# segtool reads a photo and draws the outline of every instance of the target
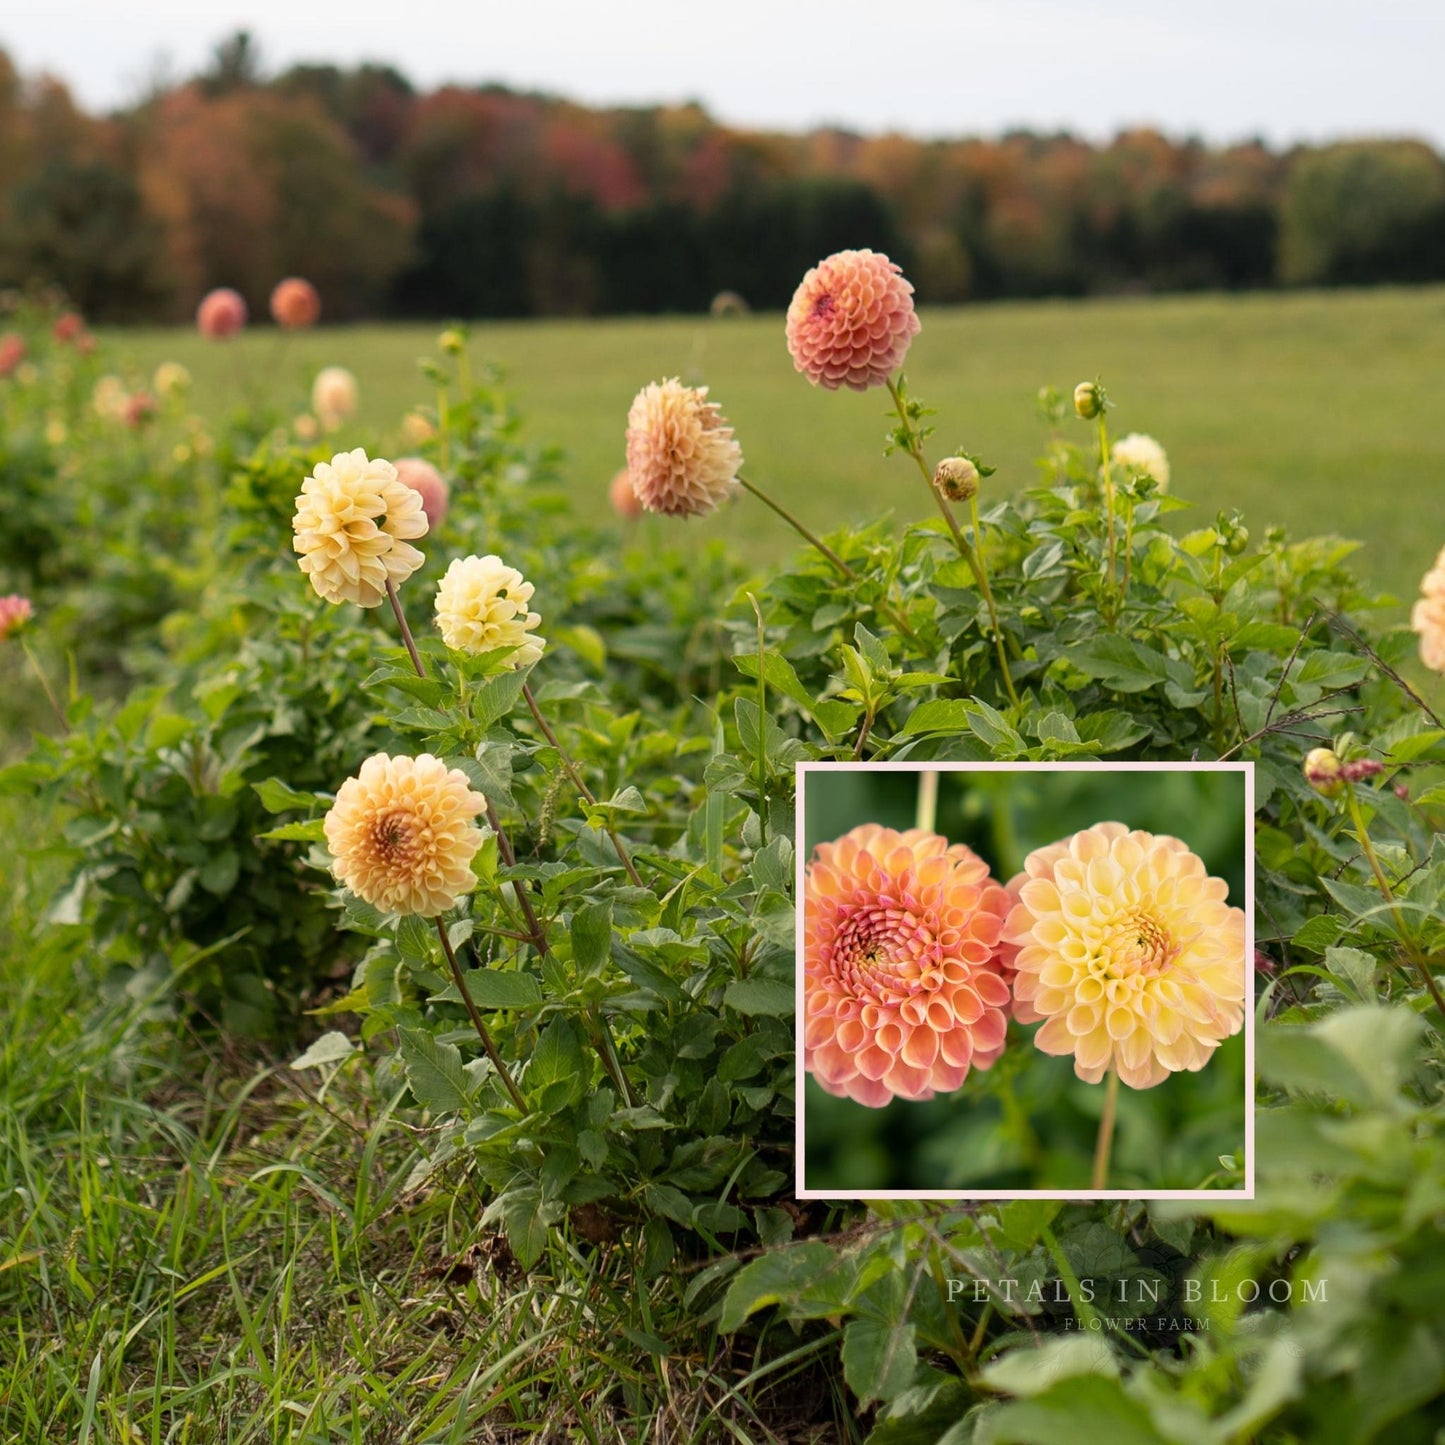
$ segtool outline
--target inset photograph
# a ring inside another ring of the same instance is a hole
[[[1253,776],[1251,764],[821,764],[799,765],[799,1050],[798,1195],[809,1198],[1181,1197],[1253,1194],[1252,875]]]

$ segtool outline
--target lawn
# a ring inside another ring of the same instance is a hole
[[[907,366],[914,392],[939,410],[935,455],[962,445],[999,468],[989,487],[1025,486],[1046,436],[1034,402],[1039,386],[1102,376],[1116,404],[1115,431],[1143,430],[1162,440],[1172,460],[1174,491],[1196,503],[1185,524],[1203,525],[1216,507],[1238,507],[1257,534],[1277,523],[1299,536],[1329,530],[1364,541],[1361,573],[1405,600],[1445,537],[1445,512],[1438,500],[1445,460],[1445,433],[1430,424],[1445,377],[1445,288],[1031,303],[926,311]],[[580,507],[600,510],[611,473],[622,463],[626,409],[640,384],[671,375],[707,385],[737,430],[750,474],[822,531],[893,506],[901,519],[927,513],[928,503],[903,461],[881,456],[886,400],[882,393],[828,395],[809,387],[792,369],[776,314],[734,320],[675,318],[477,324],[471,354],[505,367],[533,438],[564,447]],[[106,338],[140,369],[174,357],[192,368],[203,413],[241,389],[264,390],[281,406],[303,409],[307,378],[322,364],[345,364],[360,380],[363,408],[356,438],[388,437],[405,409],[431,396],[416,362],[434,348],[436,327],[325,328],[284,342],[261,330],[221,346],[187,332],[135,331]],[[776,557],[792,548],[791,536],[756,507],[742,504],[694,529],[727,534]]]

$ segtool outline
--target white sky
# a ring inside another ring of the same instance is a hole
[[[894,128],[922,135],[995,134],[1008,127],[1067,128],[1096,139],[1139,121],[1217,141],[1259,134],[1276,143],[1345,135],[1413,134],[1445,146],[1445,4],[1438,0],[998,0],[581,0],[392,0],[384,6],[367,0],[2,0],[0,42],[27,75],[44,69],[63,77],[87,108],[109,108],[134,98],[158,72],[176,78],[203,66],[217,40],[239,28],[252,30],[268,72],[298,61],[387,60],[423,89],[447,80],[541,89],[597,104],[701,100],[717,118],[739,125],[799,129],[826,121],[869,133]]]

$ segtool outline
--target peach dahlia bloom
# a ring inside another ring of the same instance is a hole
[[[609,501],[615,513],[624,520],[632,520],[641,515],[643,508],[632,482],[631,476],[627,468],[623,467],[615,473],[609,485]]]
[[[307,280],[297,277],[288,277],[279,282],[273,290],[269,299],[269,308],[273,319],[284,329],[301,329],[313,325],[319,317],[321,309],[320,298],[314,286]]]
[[[961,1087],[971,1067],[987,1068],[1003,1050],[1010,992],[995,958],[1009,899],[984,862],[963,845],[917,828],[901,832],[867,823],[816,849],[806,874],[804,904],[804,1066],[827,1092],[878,1108],[896,1098],[923,1100]]]
[[[364,607],[375,607],[385,599],[387,580],[397,586],[422,565],[425,556],[408,542],[428,532],[421,494],[402,483],[390,461],[368,458],[360,447],[317,464],[302,486],[293,520],[294,550],[301,555],[299,565],[320,597],[331,603],[352,602]]]
[[[208,293],[199,304],[196,315],[197,327],[202,334],[211,339],[225,339],[239,332],[247,322],[247,308],[243,297],[232,288],[217,288]]]
[[[638,500],[646,510],[678,517],[710,514],[732,490],[743,460],[740,448],[718,405],[707,401],[708,388],[686,388],[675,378],[645,386],[635,397],[629,412],[626,436],[626,462]]]
[[[350,371],[343,367],[333,366],[322,369],[314,379],[311,396],[312,409],[325,429],[334,430],[355,413],[358,407],[359,391],[356,379]]]
[[[486,798],[471,789],[466,774],[431,755],[390,757],[382,752],[365,760],[356,776],[343,783],[324,821],[326,842],[333,857],[333,874],[342,884],[374,907],[388,912],[434,916],[445,911],[475,885],[471,864],[483,836],[472,820],[486,808]]]
[[[517,648],[505,661],[512,669],[534,663],[541,657],[546,641],[532,634],[542,621],[539,613],[527,609],[535,588],[518,570],[506,565],[496,554],[481,557],[471,556],[453,560],[439,585],[436,597],[436,619],[447,647],[455,651],[477,654],[507,647]]]
[[[1415,602],[1411,615],[1411,626],[1420,638],[1419,649],[1424,665],[1434,671],[1445,673],[1445,548],[1442,548],[1433,567],[1421,581],[1421,598]]]
[[[1024,871],[1007,885],[1014,902],[1003,929],[1005,967],[1014,969],[1015,1016],[1022,1022],[1044,1021],[1034,1041],[1047,1054],[1074,1056],[1077,1077],[1096,1084],[1112,1066],[1124,1083],[1141,1090],[1161,1083],[1171,1072],[1203,1068],[1221,1041],[1241,1029],[1247,976],[1244,913],[1226,904],[1227,883],[1207,875],[1202,861],[1178,838],[1129,830],[1119,822],[1103,822],[1028,855]]]
[[[913,288],[896,264],[883,255],[866,249],[837,252],[806,273],[790,304],[786,319],[786,339],[796,369],[814,384],[833,391],[843,384],[857,391],[884,384],[901,365],[920,324],[912,303]]]
[[[394,462],[398,476],[402,483],[412,488],[421,495],[429,530],[434,531],[440,526],[447,512],[449,500],[449,488],[447,482],[430,462],[418,457],[403,457]]]

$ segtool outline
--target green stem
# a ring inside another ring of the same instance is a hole
[[[1097,1190],[1106,1190],[1115,1128],[1115,1119],[1119,1088],[1119,1075],[1111,1066],[1106,1075],[1106,1090],[1097,1139],[1090,1188]]]
[[[437,933],[458,991],[489,1059],[516,1106],[524,1115],[529,1112],[525,1099],[515,1083],[500,1056],[471,995],[442,920],[439,916],[434,920]]]
[[[1445,1003],[1427,960],[1411,939],[1397,901],[1377,856],[1355,793],[1353,783],[1346,783],[1346,797],[1349,813],[1359,841],[1371,868],[1378,886],[1389,907],[1402,943],[1441,1015],[1445,1019]]]
[[[1079,1280],[1051,1228],[1046,1225],[1041,1232],[1041,1238],[1070,1297],[1076,1317],[1080,1324],[1090,1329],[1100,1328],[1098,1313],[1085,1297]]]
[[[920,772],[916,809],[915,827],[926,832],[935,832],[939,783],[939,772],[931,769]]]
[[[438,453],[441,472],[446,473],[449,467],[449,435],[450,431],[448,397],[447,387],[443,384],[439,384],[437,405],[438,425]]]
[[[847,581],[858,582],[858,574],[832,549],[798,519],[758,486],[739,474],[736,479],[741,486],[771,509],[832,564]]]
[[[71,729],[64,711],[59,703],[48,679],[27,640],[23,636],[20,640],[22,649],[32,671],[39,682],[48,702],[58,721],[63,732],[68,734]]]
[[[1107,559],[1108,563],[1107,594],[1110,599],[1110,620],[1113,620],[1112,601],[1115,583],[1116,547],[1115,510],[1116,506],[1115,489],[1111,473],[1111,462],[1105,413],[1101,410],[1098,417],[1098,431],[1101,467],[1104,485],[1107,520]]]

